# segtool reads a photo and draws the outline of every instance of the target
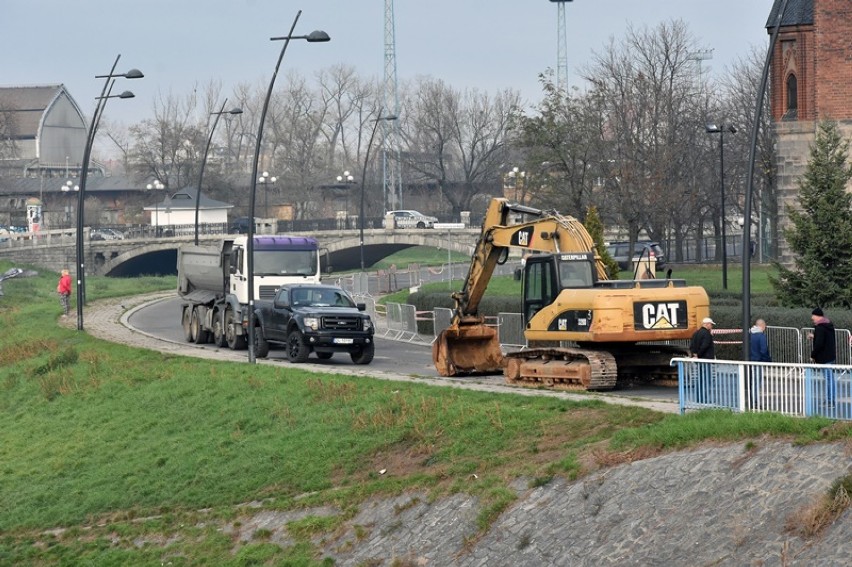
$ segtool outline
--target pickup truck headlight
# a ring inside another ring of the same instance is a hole
[[[319,319],[316,317],[305,317],[304,322],[305,326],[315,331],[319,329]]]
[[[365,331],[369,331],[373,326],[371,319],[368,317],[363,319],[363,330]]]

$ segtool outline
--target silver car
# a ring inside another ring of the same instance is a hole
[[[385,213],[385,219],[392,214],[395,228],[433,228],[434,224],[439,220],[435,217],[426,215],[414,210],[396,210]],[[386,226],[386,220],[383,220],[383,226]]]

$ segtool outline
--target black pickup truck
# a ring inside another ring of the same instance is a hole
[[[348,353],[355,364],[369,364],[374,356],[374,326],[362,303],[356,304],[345,291],[335,286],[316,284],[288,284],[280,287],[272,301],[262,300],[255,302],[255,354],[259,357],[267,357],[271,344],[285,346],[289,361],[296,363],[306,362],[311,352],[315,352],[319,359],[328,359],[338,352]]]

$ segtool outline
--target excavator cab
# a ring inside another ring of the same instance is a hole
[[[595,261],[593,253],[565,253],[563,254],[549,254],[533,255],[527,258],[522,281],[524,322],[527,322],[542,308],[553,303],[563,289],[586,289],[594,287],[597,280]]]

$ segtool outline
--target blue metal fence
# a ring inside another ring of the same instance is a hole
[[[681,413],[691,410],[713,408],[722,408],[740,412],[753,411],[770,411],[800,417],[819,416],[843,420],[852,420],[852,366],[807,364],[743,362],[708,360],[689,358],[675,358],[671,363],[678,366],[679,384],[679,405]]]

